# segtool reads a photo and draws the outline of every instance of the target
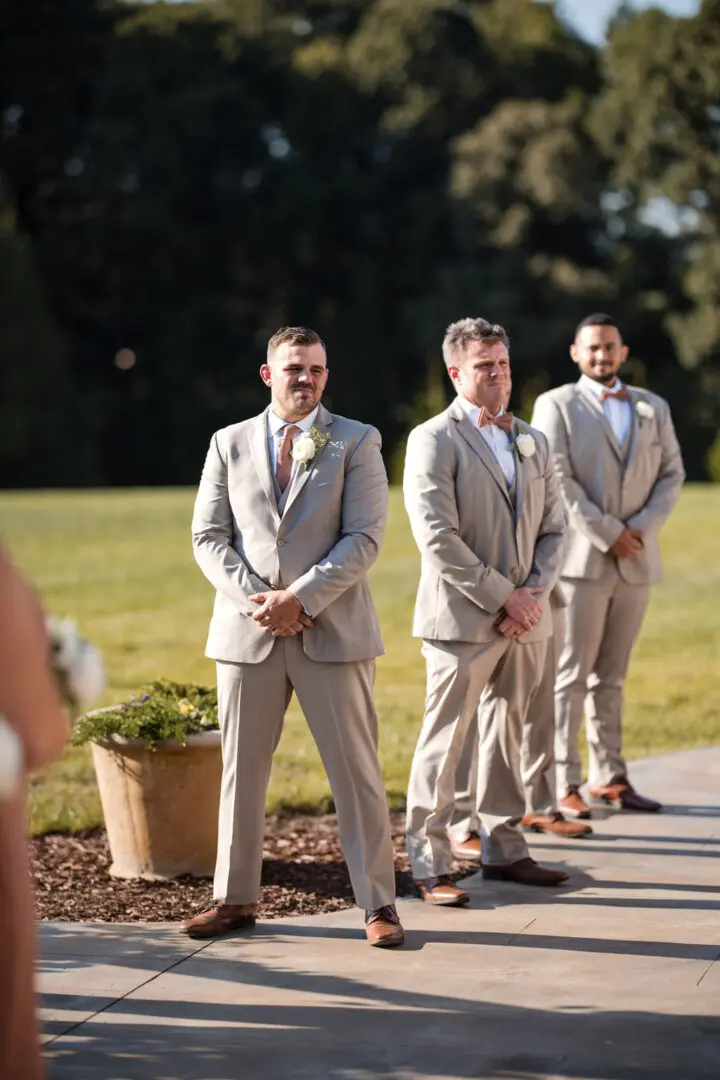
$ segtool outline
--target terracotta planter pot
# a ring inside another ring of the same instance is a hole
[[[172,741],[162,742],[150,750],[142,740],[130,740],[118,736],[92,743],[92,752],[107,830],[112,862],[110,873],[119,878],[170,879],[184,874],[207,876],[213,873],[217,848],[218,814],[222,769],[220,731],[211,731],[188,736],[187,745]]]

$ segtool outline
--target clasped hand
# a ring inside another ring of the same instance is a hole
[[[633,529],[625,527],[617,538],[609,550],[609,554],[618,558],[628,558],[638,554],[643,549],[644,545],[643,534],[641,530]]]
[[[498,631],[506,637],[517,639],[530,630],[538,623],[543,613],[543,607],[535,598],[537,594],[545,591],[540,587],[516,589],[506,601],[495,624]]]
[[[252,617],[262,628],[276,637],[291,637],[314,625],[312,620],[305,614],[297,597],[290,590],[283,589],[254,594],[249,597],[251,602],[260,605]]]

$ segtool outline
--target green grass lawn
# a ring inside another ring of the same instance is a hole
[[[169,490],[0,494],[0,534],[39,590],[49,611],[76,618],[82,632],[104,650],[110,680],[103,704],[124,699],[157,676],[211,683],[214,677],[213,664],[202,656],[213,593],[192,560],[189,533],[193,491]],[[690,486],[662,535],[666,577],[654,592],[640,643],[635,651],[627,691],[625,746],[630,758],[720,742],[720,562],[717,537],[720,526],[720,487]],[[418,642],[409,636],[419,561],[409,531],[399,491],[392,490],[389,527],[381,556],[371,575],[387,651],[378,664],[377,699],[381,723],[382,757],[389,797],[397,805],[404,797],[410,760],[422,714],[425,673]],[[31,782],[31,826],[34,832],[78,828],[101,822],[101,811],[88,750],[75,749]],[[274,765],[267,807],[317,808],[326,803],[329,792],[319,758],[297,706],[293,703]]]

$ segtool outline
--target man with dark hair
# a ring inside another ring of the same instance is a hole
[[[582,372],[578,381],[540,395],[535,404],[532,421],[548,437],[570,522],[570,534],[560,579],[567,599],[566,630],[555,687],[556,758],[559,807],[565,814],[588,819],[591,811],[579,791],[582,779],[578,740],[584,710],[589,751],[589,789],[591,797],[628,810],[659,811],[661,804],[638,794],[631,785],[621,749],[623,689],[631,652],[641,627],[652,583],[661,577],[658,532],[678,500],[685,475],[668,404],[655,393],[622,384],[617,374],[629,353],[616,322],[608,314],[595,313],[580,321],[569,353]]]
[[[183,925],[190,937],[206,938],[253,925],[260,888],[266,792],[273,755],[294,690],[324,761],[336,806],[340,836],[357,904],[365,910],[366,935],[371,946],[401,946],[404,936],[395,907],[395,882],[388,807],[378,755],[378,726],[373,697],[375,658],[384,652],[366,574],[378,555],[386,523],[388,494],[379,433],[370,426],[328,412],[320,402],[328,377],[325,346],[315,331],[294,327],[280,329],[270,340],[260,374],[272,397],[264,413],[219,431],[212,438],[196,502],[192,527],[195,559],[217,591],[206,654],[217,662],[218,697],[223,757],[223,773],[213,907]]]
[[[559,571],[566,520],[546,439],[507,412],[511,388],[508,336],[502,327],[478,318],[452,323],[445,335],[442,354],[458,397],[448,409],[413,430],[408,440],[404,476],[405,506],[422,560],[412,633],[422,639],[427,671],[425,716],[412,763],[407,802],[407,841],[412,873],[420,895],[428,903],[450,906],[467,903],[470,897],[448,877],[453,862],[447,830],[453,813],[457,767],[472,724],[478,724],[477,806],[483,833],[483,876],[528,885],[556,886],[568,875],[535,864],[517,827],[525,812],[520,756],[522,732],[531,699],[539,683],[552,624],[547,599]]]

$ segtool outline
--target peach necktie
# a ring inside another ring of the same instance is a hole
[[[286,490],[291,477],[293,461],[291,453],[293,438],[301,429],[295,425],[288,425],[283,430],[283,436],[278,449],[276,473],[277,483],[282,494]]]

